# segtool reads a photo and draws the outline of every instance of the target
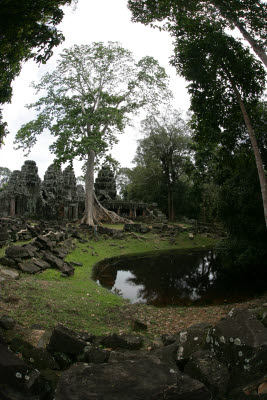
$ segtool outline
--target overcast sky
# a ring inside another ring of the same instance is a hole
[[[118,41],[126,48],[132,52],[136,61],[145,55],[154,56],[170,75],[170,85],[175,97],[174,102],[175,107],[185,111],[189,109],[189,100],[184,79],[176,75],[175,69],[169,65],[169,59],[173,52],[172,41],[168,33],[159,31],[141,24],[131,23],[131,14],[127,7],[127,0],[99,0],[95,1],[79,0],[75,12],[69,7],[65,7],[65,15],[62,23],[59,27],[65,37],[63,44],[55,49],[54,54],[46,65],[38,66],[32,61],[27,62],[23,67],[20,75],[14,82],[12,103],[4,106],[3,111],[4,120],[8,123],[9,134],[5,140],[5,145],[0,151],[0,166],[7,167],[12,170],[19,169],[27,158],[36,161],[40,177],[43,178],[44,173],[55,157],[49,151],[49,145],[53,142],[49,134],[44,134],[40,136],[37,144],[26,158],[21,150],[13,150],[14,137],[20,126],[34,118],[34,111],[25,109],[24,105],[35,100],[33,89],[29,86],[32,81],[37,82],[44,73],[55,68],[58,56],[64,48],[77,44],[87,44],[100,41]],[[137,129],[127,128],[124,134],[119,135],[119,143],[114,147],[112,154],[120,163],[122,167],[132,166],[131,162],[135,154],[136,140],[141,137]],[[76,176],[81,175],[80,164],[75,163]]]

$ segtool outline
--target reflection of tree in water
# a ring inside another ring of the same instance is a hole
[[[98,281],[101,286],[107,288],[105,289],[111,290],[113,287],[115,283],[117,276],[118,268],[112,264],[110,265],[109,261],[104,263],[101,263],[100,265],[93,269],[92,278],[93,280]]]
[[[188,305],[194,303],[222,303],[226,300],[231,302],[244,300],[250,296],[254,295],[256,290],[262,293],[262,281],[261,286],[255,281],[255,277],[248,278],[242,277],[242,283],[240,275],[234,276],[227,271],[220,269],[216,271],[215,260],[213,252],[202,251],[181,255],[173,251],[170,253],[161,253],[156,255],[121,258],[103,261],[93,272],[93,278],[103,286],[109,289],[115,288],[122,291],[127,299],[128,284],[135,286],[138,291],[136,302],[139,299],[153,305],[166,305],[173,304]],[[118,271],[124,271],[124,276],[119,277]],[[130,276],[125,282],[125,276]]]
[[[213,255],[211,252],[204,255],[200,253],[183,256],[183,255],[176,256],[176,255],[161,256],[153,259],[141,259],[138,263],[138,267],[130,270],[136,277],[130,278],[126,281],[135,285],[142,285],[144,288],[139,290],[138,297],[146,300],[147,303],[164,305],[169,304],[188,304],[204,295],[210,287],[214,276],[212,272],[212,265]]]

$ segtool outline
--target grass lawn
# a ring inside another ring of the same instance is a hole
[[[92,269],[95,264],[103,259],[120,255],[141,253],[155,250],[174,249],[183,249],[209,247],[216,243],[215,239],[205,237],[201,235],[196,235],[193,240],[189,238],[188,233],[184,232],[175,238],[175,243],[171,244],[169,238],[161,238],[158,234],[150,233],[141,236],[147,238],[139,240],[131,236],[121,240],[99,236],[99,242],[87,237],[88,242],[82,244],[76,241],[76,249],[67,256],[66,260],[83,263],[83,267],[76,267],[74,277],[63,278],[60,271],[52,269],[47,270],[37,275],[22,274],[21,278],[17,281],[4,282],[1,295],[5,298],[12,296],[14,301],[3,303],[2,313],[7,313],[26,327],[38,324],[45,328],[54,326],[60,322],[72,329],[90,332],[94,334],[104,334],[110,332],[127,332],[131,330],[130,316],[136,316],[146,321],[150,327],[149,334],[153,335],[163,331],[159,329],[159,317],[162,326],[168,327],[168,323],[172,323],[174,309],[178,319],[185,317],[187,312],[186,307],[168,307],[163,309],[139,304],[134,305],[98,285],[91,278]],[[4,255],[4,249],[0,249],[0,256]],[[117,224],[114,228],[122,228]]]

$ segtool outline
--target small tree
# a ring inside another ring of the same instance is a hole
[[[116,140],[115,134],[123,131],[129,121],[129,116],[135,114],[142,107],[148,106],[152,108],[170,98],[170,93],[167,88],[168,79],[164,69],[151,57],[145,57],[136,63],[129,51],[123,48],[118,43],[110,42],[106,45],[99,43],[94,43],[90,45],[74,46],[69,49],[65,49],[60,58],[56,70],[52,73],[47,73],[35,87],[37,91],[46,90],[45,95],[35,103],[28,106],[37,110],[38,114],[37,118],[22,126],[16,137],[17,147],[29,150],[36,142],[37,136],[47,128],[57,138],[50,148],[59,163],[67,161],[71,162],[75,157],[86,162],[85,207],[85,212],[82,222],[91,225],[104,218],[114,219],[115,215],[103,209],[94,196],[94,168],[95,156],[102,156],[106,151]]]
[[[0,167],[0,190],[7,184],[10,177],[12,173],[12,171],[5,167]]]
[[[143,132],[147,135],[145,138],[140,140],[135,160],[138,164],[154,168],[159,163],[162,174],[168,190],[168,215],[170,220],[174,221],[174,188],[177,181],[185,171],[185,166],[187,162],[189,154],[189,127],[186,122],[182,119],[181,114],[177,111],[169,111],[164,114],[156,116],[150,114],[142,123]]]

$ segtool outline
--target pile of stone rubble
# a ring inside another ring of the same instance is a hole
[[[128,400],[137,399],[170,400],[192,400],[267,399],[267,323],[266,319],[267,303],[260,308],[252,310],[232,310],[228,316],[222,319],[214,326],[204,323],[190,326],[186,331],[181,331],[174,335],[163,335],[160,340],[151,343],[151,347],[144,346],[142,335],[113,334],[104,336],[95,336],[89,333],[72,331],[62,325],[58,325],[51,331],[46,331],[36,328],[31,335],[36,340],[26,339],[18,336],[17,323],[7,315],[0,318],[0,398],[7,400],[40,400],[44,399],[67,400]]]

